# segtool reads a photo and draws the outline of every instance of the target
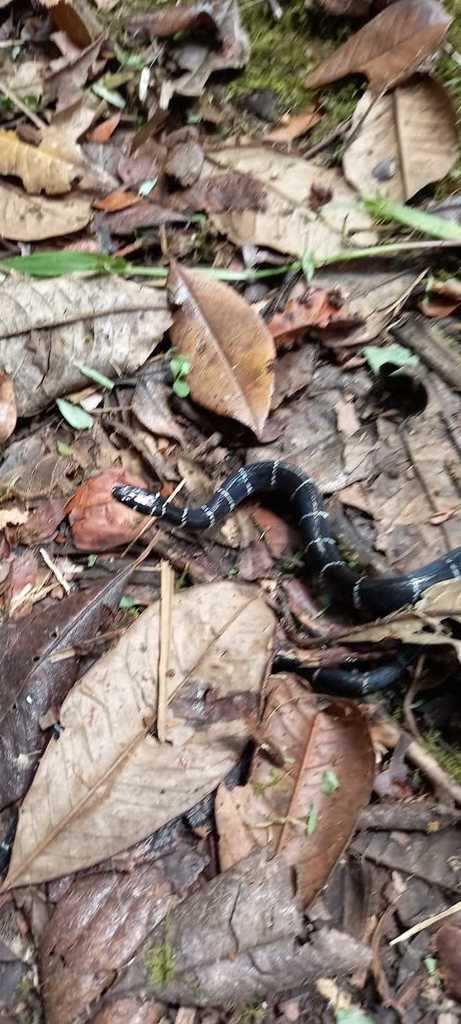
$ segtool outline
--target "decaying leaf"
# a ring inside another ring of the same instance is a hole
[[[282,124],[271,130],[266,137],[268,141],[277,142],[286,142],[291,141],[305,134],[320,121],[321,115],[313,108],[309,108],[298,114],[291,115],[287,122]]]
[[[238,245],[250,243],[270,247],[278,251],[302,258],[307,249],[315,255],[316,261],[329,256],[344,248],[346,244],[373,245],[377,238],[368,215],[358,207],[353,190],[347,185],[339,171],[292,156],[288,156],[264,147],[246,146],[224,148],[209,155],[214,163],[252,176],[262,187],[265,201],[264,210],[232,211],[220,214],[209,214],[216,227]],[[318,189],[329,197],[319,208],[316,198]]]
[[[429,183],[437,181],[448,173],[458,158],[458,145],[455,112],[449,95],[442,85],[427,76],[415,84],[401,86],[373,103],[373,96],[370,90],[360,99],[353,116],[352,129],[362,123],[360,130],[346,149],[343,160],[344,173],[349,182],[365,197],[379,196],[399,200],[408,200]]]
[[[358,815],[368,801],[373,783],[374,757],[372,744],[364,716],[353,702],[334,702],[322,711],[317,697],[309,692],[292,676],[274,677],[267,701],[261,740],[263,754],[256,754],[247,786],[233,788],[229,795],[235,809],[235,818],[223,827],[220,817],[220,800],[216,804],[217,826],[220,837],[220,857],[222,870],[229,867],[242,856],[235,842],[241,826],[253,843],[277,853],[295,869],[298,896],[304,906],[308,905],[321,887],[352,834]],[[271,761],[270,751],[277,753]],[[229,852],[223,858],[223,848]]]
[[[191,370],[187,377],[194,400],[218,414],[232,417],[251,428],[259,438],[269,412],[273,386],[271,364],[275,357],[274,343],[269,331],[259,315],[229,286],[177,265],[172,266],[169,279],[169,290],[175,305],[180,307],[174,318],[171,335],[174,347],[190,361]]]
[[[282,313],[276,313],[268,323],[269,330],[276,342],[277,349],[292,342],[309,327],[325,328],[337,324],[338,326],[357,325],[357,318],[349,315],[347,311],[342,309],[342,299],[336,294],[327,292],[322,289],[312,289],[302,300],[290,299]]]
[[[147,481],[118,469],[109,469],[104,472],[89,478],[78,490],[67,506],[68,516],[74,543],[77,549],[92,552],[106,551],[127,544],[135,538],[145,524],[143,517],[121,505],[119,511],[118,504],[112,499],[112,488],[121,483],[146,487]]]
[[[77,232],[87,225],[91,218],[91,206],[88,200],[82,196],[73,196],[67,199],[48,199],[42,196],[29,196],[13,185],[0,182],[0,233],[5,239],[28,242],[43,240]]]
[[[156,711],[159,652],[159,603],[147,609],[131,626],[113,650],[95,664],[66,698],[60,713],[61,733],[58,740],[48,747],[23,805],[5,888],[62,875],[96,863],[129,846],[193,806],[223,780],[239,758],[249,735],[249,719],[258,706],[259,692],[272,646],[275,618],[255,589],[227,581],[181,592],[175,596],[172,618],[172,647],[168,674],[169,700],[174,701],[171,719],[167,722],[168,743],[159,743],[152,734]]]
[[[11,378],[7,375],[0,373],[0,445],[5,443],[15,429],[17,418],[16,400],[14,384]]]
[[[53,656],[92,635],[96,635],[101,624],[107,621],[108,610],[116,610],[132,567],[128,572],[124,571],[96,590],[75,593],[18,621],[9,621],[2,626],[0,632],[0,806],[4,807],[23,796],[34,774],[35,767],[49,736],[41,727],[41,719],[51,707],[59,705],[78,676],[79,656],[53,661]]]
[[[452,20],[437,0],[397,0],[374,18],[350,38],[329,58],[305,80],[305,86],[309,88],[323,85],[353,73],[362,73],[367,77],[374,91],[391,86],[409,76],[430,55],[436,50],[442,41]]]
[[[145,862],[129,864],[129,870],[99,872],[75,880],[58,905],[43,935],[40,947],[42,990],[49,1024],[73,1024],[110,985],[152,930],[175,906],[181,898],[181,893],[196,881],[206,865],[206,856],[184,842],[176,845],[174,851],[152,859],[148,855]],[[135,1018],[130,1014],[125,1024],[134,1024]],[[119,1024],[118,1016],[111,1019],[112,1024]]]
[[[249,856],[186,899],[153,931],[141,957],[137,958],[132,975],[136,989],[146,990],[162,1001],[191,1006],[248,1007],[281,992],[305,987],[309,982],[326,975],[343,976],[369,963],[371,949],[344,933],[324,927],[305,935],[300,909],[295,895],[291,868],[279,855],[269,859],[265,851],[254,851]],[[162,974],[154,968],[166,944],[173,969]]]
[[[115,365],[120,373],[134,372],[155,348],[171,322],[164,290],[139,285],[135,282],[97,276],[81,279],[70,277],[60,277],[58,288],[54,279],[7,278],[0,286],[0,297],[2,305],[2,325],[0,341],[0,370],[9,373],[15,382],[18,410],[18,416],[31,415],[44,408],[54,399],[87,383],[79,368],[81,362],[105,375],[113,377]],[[34,338],[34,359],[30,358],[31,331]]]
[[[54,152],[50,153],[45,146],[34,147],[21,141],[14,132],[0,129],[0,174],[20,177],[28,194],[38,194],[43,190],[49,195],[61,194],[70,190],[72,183],[81,173],[75,166],[60,158]]]

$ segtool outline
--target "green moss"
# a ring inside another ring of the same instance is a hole
[[[146,963],[149,973],[151,981],[154,986],[162,986],[171,981],[174,975],[175,963],[175,956],[173,947],[165,936],[165,941],[158,945],[151,947],[146,956]]]
[[[307,10],[303,0],[293,0],[283,10],[283,14],[279,21],[275,21],[266,4],[252,0],[243,0],[240,6],[242,21],[250,37],[251,53],[247,68],[229,85],[228,94],[231,98],[249,94],[260,89],[270,89],[277,93],[282,105],[287,110],[293,110],[308,106],[313,101],[315,94],[304,87],[304,80],[309,72],[346,38],[350,30],[340,19],[330,18],[321,11],[312,12]]]
[[[456,783],[461,784],[461,751],[456,747],[447,743],[441,739],[440,733],[435,730],[428,732],[425,736],[425,744],[429,753],[433,756],[440,766]]]
[[[446,88],[450,95],[454,106],[458,129],[461,134],[461,66],[453,57],[444,54],[438,62],[436,69],[436,76]],[[454,18],[446,39],[458,54],[458,60],[461,56],[461,0],[446,0],[445,5],[446,10]],[[443,200],[461,190],[461,148],[460,154],[457,162],[449,174],[438,183],[434,195],[437,200]]]

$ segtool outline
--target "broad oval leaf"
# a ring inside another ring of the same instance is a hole
[[[273,641],[275,617],[254,588],[225,581],[177,593],[172,609],[171,654],[167,678],[169,700],[176,699],[167,723],[167,743],[160,743],[150,734],[156,718],[159,653],[159,603],[147,609],[122,637],[116,647],[91,668],[64,701],[60,715],[61,733],[57,741],[48,746],[22,807],[5,888],[48,879],[95,864],[138,841],[185,811],[218,786],[238,760],[249,737],[251,712],[255,712]]]
[[[270,407],[274,382],[271,365],[275,357],[275,346],[268,328],[254,309],[229,286],[174,264],[169,275],[169,289],[174,303],[180,307],[176,314],[170,331],[174,347],[188,358],[191,369],[186,378],[194,400],[217,414],[232,417],[250,428],[260,438]]]
[[[28,242],[48,239],[77,232],[87,225],[92,215],[91,203],[82,196],[73,196],[67,199],[49,199],[45,197],[28,195],[20,188],[2,181],[0,185],[0,233],[2,237],[11,240]]]
[[[425,186],[442,178],[448,173],[458,158],[458,147],[455,112],[447,91],[433,79],[427,77],[417,82],[400,87],[374,102],[371,89],[360,99],[353,116],[352,129],[359,130],[344,153],[343,164],[346,179],[365,197],[379,196],[397,200],[408,200]]]
[[[327,84],[352,73],[363,73],[374,88],[390,87],[409,75],[431,54],[436,50],[443,39],[452,20],[437,0],[397,0],[369,22],[349,39],[329,58],[305,80],[305,86],[309,88]]]
[[[220,834],[221,869],[225,869],[248,854],[248,844],[268,847],[295,868],[298,886],[298,895],[304,906],[308,905],[324,883],[351,836],[359,813],[369,800],[374,776],[374,752],[365,717],[353,701],[333,701],[322,710],[317,696],[307,691],[294,676],[274,676],[268,699],[261,733],[265,756],[256,755],[248,785],[232,789],[222,805],[219,793],[216,808],[217,821]],[[271,762],[266,751],[277,751],[279,763]],[[221,818],[221,807],[225,810],[225,819]]]

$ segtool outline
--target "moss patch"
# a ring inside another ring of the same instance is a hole
[[[251,44],[251,55],[247,68],[229,86],[228,94],[232,98],[248,94],[261,89],[271,89],[276,92],[285,110],[295,110],[307,106],[313,99],[315,94],[304,87],[303,82],[308,73],[348,37],[351,30],[341,19],[330,18],[321,11],[313,12],[306,10],[304,0],[291,0],[290,5],[284,7],[283,14],[279,21],[275,21],[265,3],[252,0],[241,0],[240,9],[243,23],[249,35]]]
[[[449,93],[453,103],[457,120],[458,132],[461,133],[461,66],[454,58],[444,54],[438,62],[436,69],[436,76],[443,84]],[[447,38],[448,43],[456,50],[459,59],[461,55],[461,0],[445,0],[445,7],[447,11],[453,18],[453,22],[450,28]],[[451,195],[461,191],[461,148],[460,154],[457,162],[449,175],[440,181],[436,187],[434,197],[439,200],[445,199]]]
[[[441,739],[440,734],[435,730],[426,734],[424,738],[428,752],[432,755],[440,766],[450,777],[456,783],[461,784],[461,752],[458,748],[447,743]]]

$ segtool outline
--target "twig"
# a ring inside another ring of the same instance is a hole
[[[392,946],[406,940],[414,935],[448,917],[461,911],[461,900],[447,909],[420,922],[390,941],[390,945]]]
[[[44,548],[40,548],[40,554],[47,566],[55,577],[58,582],[67,594],[71,592],[71,587],[55,563],[50,557]]]
[[[24,113],[41,132],[45,130],[47,126],[20,98],[16,93],[12,90],[0,79],[0,90],[10,101],[15,106]]]
[[[171,640],[173,594],[174,594],[174,572],[168,562],[163,560],[161,564],[161,587],[160,610],[160,645],[158,677],[157,723],[156,727],[157,737],[160,743],[166,742],[166,711],[168,700],[167,674],[168,670]]]
[[[434,757],[420,744],[412,739],[406,751],[406,758],[422,772],[436,789],[443,790],[444,794],[457,804],[461,806],[461,785],[454,782],[450,777],[440,766]],[[396,746],[403,731],[396,726],[394,722],[386,721],[386,735],[384,741],[389,748]]]

